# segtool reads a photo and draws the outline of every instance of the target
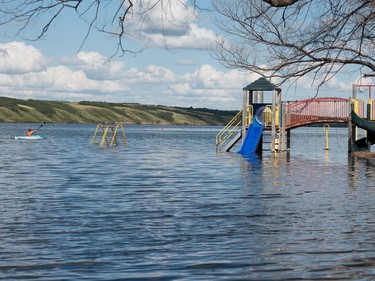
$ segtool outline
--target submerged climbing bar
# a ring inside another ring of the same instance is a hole
[[[125,145],[127,146],[127,142],[125,134],[123,127],[121,123],[118,123],[114,124],[98,124],[96,127],[95,133],[90,142],[90,144],[101,144],[99,145],[103,147],[106,146],[110,146],[110,147],[119,145],[121,142]]]

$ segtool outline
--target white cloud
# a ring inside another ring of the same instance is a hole
[[[197,18],[196,10],[188,4],[186,0],[176,1],[169,1],[151,0],[146,3],[137,1],[132,8],[132,19],[128,18],[127,25],[130,26],[129,30],[135,30],[140,31],[144,34],[160,33],[166,35],[173,35],[184,34],[189,23],[194,22]]]
[[[57,63],[46,58],[36,49],[32,45],[27,45],[21,42],[12,42],[0,45],[0,94],[2,95],[20,98],[51,99],[69,99],[76,100],[81,98],[88,97],[95,100],[95,96],[106,95],[110,92],[113,97],[119,92],[123,92],[129,89],[127,85],[121,85],[118,78],[122,76],[123,63],[119,61],[111,61],[97,53],[79,53],[76,58],[60,60],[68,62],[66,65],[52,65]]]
[[[153,46],[159,47],[163,47],[183,49],[209,49],[207,48],[219,39],[212,30],[198,27],[198,25],[194,24],[189,24],[188,28],[184,34],[180,34],[177,36],[173,36],[160,33],[150,34],[144,34],[144,37],[149,39],[149,44]]]
[[[60,91],[73,92],[116,92],[122,90],[118,83],[118,82],[110,80],[100,80],[91,79],[87,77],[84,71],[80,70],[73,70],[68,68],[64,66],[60,66],[56,67],[52,67],[43,73],[38,74],[43,75],[50,83],[51,87]],[[36,80],[38,75],[37,74],[35,78]]]
[[[237,89],[237,90],[241,91],[243,87],[259,78],[259,75],[242,71],[237,70],[233,70],[221,71],[216,69],[210,65],[202,65],[199,69],[192,73],[185,74],[185,77],[194,87],[199,88]]]
[[[145,77],[146,82],[151,83],[168,83],[168,82],[172,83],[175,81],[176,77],[174,73],[170,70],[166,68],[158,66],[152,65],[151,65],[146,68],[144,73]]]
[[[347,73],[345,74],[339,74],[333,77],[325,84],[318,88],[320,80],[315,80],[310,76],[308,75],[301,77],[296,81],[292,83],[285,83],[282,87],[283,93],[283,97],[287,100],[301,100],[315,97],[317,95],[320,97],[334,97],[347,98],[351,97],[353,84],[359,83],[359,81],[370,84],[375,82],[374,79],[365,79],[355,76],[351,73]]]
[[[196,65],[196,62],[194,60],[190,59],[184,59],[176,63],[179,65],[186,65],[184,66]]]
[[[128,18],[127,25],[127,30],[130,34],[129,38],[131,38],[148,46],[176,49],[205,49],[218,39],[213,30],[206,28],[199,27],[197,23],[199,15],[197,9],[189,5],[188,1],[166,1],[150,0],[147,5],[141,5],[137,1],[132,9],[133,13],[132,18]]]
[[[25,73],[33,71],[41,71],[44,67],[44,62],[42,58],[42,53],[34,47],[30,45],[27,45],[21,42],[12,42],[4,44],[0,44],[0,73]]]
[[[1,45],[2,52],[6,54],[12,54],[9,58],[1,59],[0,86],[0,95],[26,99],[29,98],[38,99],[78,101],[85,100],[92,100],[118,102],[135,102],[149,104],[202,107],[226,109],[239,109],[242,105],[242,88],[260,77],[245,71],[218,69],[208,64],[201,65],[198,69],[180,74],[175,73],[172,69],[158,65],[149,65],[144,68],[134,68],[126,69],[124,61],[115,59],[110,60],[98,53],[92,52],[82,52],[70,58],[66,57],[53,61],[44,57],[40,52],[31,46],[21,43],[14,42]],[[333,79],[329,87],[330,96],[340,96],[339,92],[347,98],[351,93],[351,83],[337,77]],[[290,97],[307,98],[308,91],[302,87],[309,81],[304,78],[296,90],[283,88],[283,99],[296,99]],[[17,59],[26,53],[34,55],[32,60],[25,59],[25,66]],[[310,88],[312,95],[316,92]],[[10,58],[15,58],[16,63]]]
[[[112,80],[119,79],[123,75],[124,63],[118,60],[112,60],[96,52],[78,52],[77,57],[78,61],[77,68],[83,70],[88,78],[98,80]]]
[[[180,80],[170,86],[170,94],[178,97],[180,102],[182,101],[185,103],[189,100],[194,100],[194,105],[200,104],[210,108],[223,108],[234,109],[242,107],[242,88],[249,83],[254,81],[260,77],[255,74],[251,75],[247,73],[236,70],[230,70],[226,72],[218,70],[209,65],[204,65],[192,73],[187,73],[182,76]]]

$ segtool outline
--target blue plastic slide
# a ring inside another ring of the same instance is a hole
[[[249,127],[244,141],[241,148],[238,152],[239,153],[243,155],[248,155],[255,152],[259,143],[260,140],[263,132],[264,126],[257,121],[257,118],[253,117],[253,119],[252,123]]]

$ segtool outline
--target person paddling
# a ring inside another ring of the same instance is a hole
[[[37,131],[35,130],[29,129],[27,133],[27,136],[31,136]]]
[[[36,130],[29,129],[26,135],[29,137],[30,137],[42,127],[46,124],[45,123],[44,121]]]

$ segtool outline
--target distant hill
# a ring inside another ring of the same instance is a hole
[[[120,103],[98,102],[89,101],[73,102],[34,100],[26,100],[4,97],[0,97],[0,122],[27,122],[70,123],[108,123],[123,122],[129,124],[165,124],[188,125],[224,125],[234,117],[237,111],[232,111],[216,110],[204,108],[193,108],[173,107],[157,105],[145,105],[134,103]]]

